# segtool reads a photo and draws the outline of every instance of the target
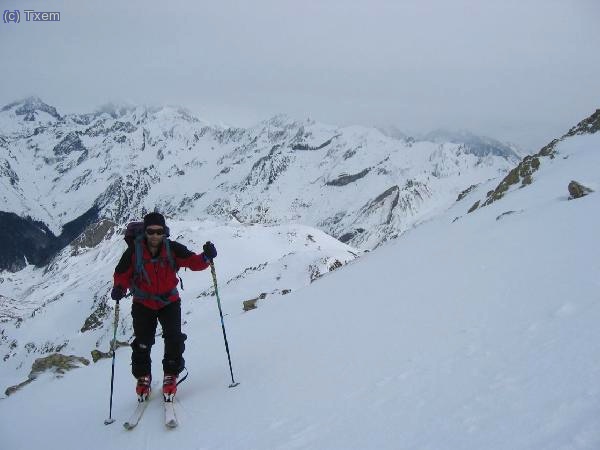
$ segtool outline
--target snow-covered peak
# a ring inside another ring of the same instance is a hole
[[[40,113],[44,113],[52,117],[56,120],[61,120],[62,118],[55,108],[45,103],[39,97],[31,96],[16,102],[14,102],[3,107],[0,112],[5,112],[9,111],[14,112],[15,116],[20,116],[23,120],[32,122],[34,121],[44,119],[39,117]]]
[[[388,137],[375,128],[357,125],[340,127],[278,115],[247,129],[215,127],[199,120],[182,108],[111,105],[93,113],[66,116],[66,120],[15,136],[5,144],[12,157],[0,156],[0,182],[5,188],[0,193],[7,211],[30,216],[45,223],[56,236],[62,235],[63,227],[76,231],[90,220],[109,219],[117,223],[133,220],[156,208],[170,216],[188,220],[211,218],[226,224],[233,217],[244,223],[299,223],[315,227],[348,244],[363,249],[373,248],[450,206],[459,193],[471,185],[502,174],[514,164],[512,159],[492,154],[481,157],[458,144],[404,141]],[[28,176],[34,166],[40,177]]]
[[[0,136],[17,136],[20,134],[31,134],[38,128],[52,125],[62,121],[63,117],[57,112],[56,108],[45,103],[38,97],[33,96],[6,105],[0,109]]]
[[[449,142],[459,144],[464,144],[468,151],[478,156],[482,157],[490,155],[498,156],[512,159],[516,161],[521,158],[522,152],[515,144],[504,143],[492,138],[475,134],[467,130],[450,131],[450,130],[439,129],[426,134],[419,139],[439,143]]]

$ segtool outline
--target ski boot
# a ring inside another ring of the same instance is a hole
[[[163,383],[163,394],[165,402],[172,402],[176,393],[177,389],[177,379],[178,375],[174,374],[169,374],[165,373]]]
[[[146,401],[149,395],[151,390],[151,382],[152,378],[151,375],[147,375],[137,378],[136,393],[138,397],[138,402],[142,402]]]

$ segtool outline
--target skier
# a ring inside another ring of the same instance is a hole
[[[121,300],[129,289],[133,296],[132,314],[135,339],[132,343],[132,374],[137,379],[136,392],[139,401],[145,401],[150,393],[152,376],[151,371],[151,348],[154,343],[157,321],[161,323],[164,345],[164,357],[162,361],[164,374],[163,385],[163,393],[165,401],[172,401],[177,389],[177,378],[186,365],[183,356],[187,336],[181,332],[181,301],[177,288],[178,280],[176,272],[181,267],[186,267],[194,271],[205,270],[217,255],[216,247],[208,241],[203,247],[203,253],[199,254],[194,253],[178,242],[167,240],[168,232],[164,217],[159,213],[153,212],[146,215],[143,223],[144,237],[139,244],[142,248],[137,251],[132,245],[124,252],[114,271],[114,286],[111,292],[112,300]],[[136,265],[136,253],[143,255],[143,264]]]

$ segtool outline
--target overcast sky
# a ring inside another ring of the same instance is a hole
[[[600,107],[600,0],[419,0],[220,1],[216,2],[169,0],[0,0],[1,10],[60,11],[60,23],[25,22],[23,14],[19,24],[0,22],[0,106],[34,93],[63,113],[91,111],[109,101],[152,105],[171,104],[182,105],[206,120],[247,126],[281,111],[299,119],[308,117],[331,124],[393,125],[411,134],[438,128],[467,129],[519,144],[533,152]]]

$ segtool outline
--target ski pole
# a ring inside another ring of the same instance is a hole
[[[218,290],[215,268],[213,260],[211,260],[210,263],[212,277],[219,310],[222,328],[224,338],[225,346],[228,358],[229,365],[232,382],[228,387],[231,388],[238,386],[240,382],[235,382],[233,374],[231,359],[225,328],[223,316]]]
[[[104,424],[107,425],[111,424],[116,420],[112,416],[113,395],[114,387],[115,360],[116,350],[116,338],[119,316],[119,300],[117,300],[115,308],[114,329],[114,333],[112,342],[111,346],[112,350],[112,361],[111,378],[110,395],[110,399],[109,418],[104,421]]]

